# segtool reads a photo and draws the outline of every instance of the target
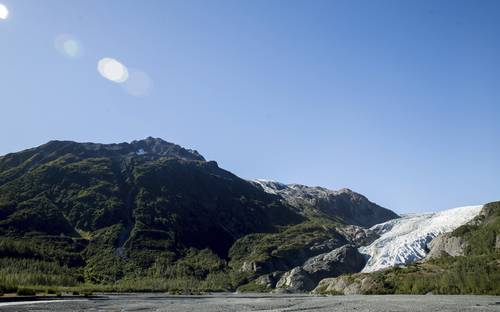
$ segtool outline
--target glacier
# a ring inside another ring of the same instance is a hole
[[[433,213],[405,215],[400,218],[388,221],[380,224],[375,225],[370,229],[381,236],[368,246],[359,247],[359,251],[368,258],[367,263],[361,272],[367,273],[377,271],[386,268],[411,263],[423,259],[428,252],[427,245],[431,240],[440,234],[450,232],[462,225],[470,221],[480,213],[484,205],[475,205],[455,208]]]

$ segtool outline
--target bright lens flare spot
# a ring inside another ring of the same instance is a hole
[[[9,12],[6,6],[2,4],[0,4],[0,19],[4,19],[3,20],[7,19],[7,18],[9,14]]]
[[[82,46],[78,40],[71,35],[65,34],[57,36],[54,43],[57,50],[63,55],[71,59],[75,59],[80,57],[83,52]]]
[[[118,61],[112,58],[102,58],[98,63],[97,69],[100,74],[105,78],[112,81],[117,83],[121,83],[125,82],[128,78],[128,71],[126,67]]]
[[[66,51],[68,55],[73,57],[78,55],[79,47],[79,43],[74,40],[69,40],[65,42],[64,41],[63,47],[65,51]]]

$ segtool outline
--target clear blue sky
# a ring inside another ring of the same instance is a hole
[[[420,1],[284,1],[259,0],[235,1],[200,1],[0,0],[10,11],[9,19],[0,21],[0,155],[43,144],[52,139],[101,142],[120,142],[154,136],[200,151],[205,157],[244,178],[267,178],[286,182],[337,188],[348,187],[397,212],[431,211],[500,199],[500,1]],[[96,70],[98,60],[103,57],[116,58],[130,68],[140,69],[151,77],[153,88],[149,96],[133,97],[116,84],[101,77]],[[79,59],[66,58],[54,48],[54,39],[61,34],[69,34],[81,42],[84,52]]]

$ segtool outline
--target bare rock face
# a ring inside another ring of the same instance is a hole
[[[307,260],[301,267],[297,267],[286,273],[282,277],[275,287],[290,292],[303,292],[312,290],[323,278],[338,276],[342,274],[359,272],[363,267],[365,263],[365,259],[357,250],[353,245],[345,245],[332,251],[318,255]]]
[[[453,257],[458,256],[464,255],[464,251],[467,245],[462,237],[451,236],[449,232],[438,236],[429,243],[428,246],[430,250],[425,259],[426,260],[437,258],[445,254]]]
[[[312,291],[315,294],[361,294],[360,285],[359,283],[355,283],[351,282],[347,276],[342,276],[334,278],[329,278],[321,280],[317,287]]]
[[[333,277],[348,273],[356,273],[362,270],[362,269],[365,264],[365,259],[353,245],[345,245],[330,252],[313,257],[306,261],[302,267],[310,276],[313,281],[317,283],[322,279],[328,277]]]
[[[343,235],[336,231],[336,229],[301,244],[297,244],[294,248],[283,249],[277,248],[268,252],[270,252],[271,256],[258,260],[246,260],[239,264],[239,272],[248,274],[255,278],[261,275],[279,271],[286,272],[298,266],[302,266],[309,258],[325,253],[327,253],[342,246],[350,243]],[[243,246],[247,246],[245,241],[243,240],[236,243]]]
[[[266,180],[255,180],[251,182],[260,187],[266,192],[272,194],[280,196],[289,204],[305,215],[326,215],[330,217],[338,219],[345,223],[365,227],[369,227],[392,219],[399,218],[397,214],[390,210],[380,206],[370,201],[364,196],[349,189],[331,190],[320,187],[313,187],[297,184],[284,184],[279,182]]]
[[[283,273],[281,272],[274,272],[272,273],[263,275],[258,277],[255,281],[255,284],[264,286],[270,289],[275,287],[276,285]]]
[[[257,272],[258,270],[257,264],[253,261],[244,261],[239,271],[240,272],[244,273],[247,272]]]
[[[346,225],[337,229],[339,233],[345,237],[347,241],[351,242],[353,244],[357,247],[369,245],[380,236],[372,230],[358,226],[352,225]]]
[[[352,295],[365,294],[369,293],[371,289],[375,288],[379,282],[375,281],[370,275],[363,274],[355,277],[351,276],[341,276],[333,278],[329,278],[321,280],[317,287],[311,293],[318,294],[337,294]]]
[[[314,288],[316,284],[312,281],[307,272],[301,267],[296,267],[290,271],[285,273],[281,278],[276,285],[276,288],[282,290],[286,292],[301,292],[308,291]]]

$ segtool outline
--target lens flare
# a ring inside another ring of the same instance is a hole
[[[80,57],[83,53],[83,49],[81,44],[76,38],[71,35],[63,34],[56,37],[54,43],[55,47],[59,53],[71,59],[75,59]]]
[[[128,70],[124,65],[115,59],[107,57],[101,59],[98,63],[97,69],[100,74],[105,78],[111,81],[118,83],[122,83],[127,81],[129,75]]]
[[[0,5],[0,19],[3,19],[4,20],[8,18],[9,12],[8,8],[5,5],[1,4]]]

